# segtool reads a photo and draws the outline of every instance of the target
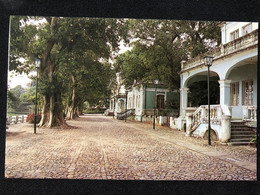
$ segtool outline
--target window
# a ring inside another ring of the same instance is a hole
[[[239,98],[239,82],[235,82],[237,83],[231,83],[230,88],[230,105],[233,106],[238,106]]]
[[[122,110],[124,106],[124,101],[123,100],[119,100],[119,109]]]
[[[253,82],[252,80],[250,81],[243,81],[243,105],[245,105],[249,106],[253,105]]]
[[[157,108],[160,109],[164,109],[165,105],[164,99],[164,95],[158,95],[157,98]]]
[[[231,33],[230,34],[230,41],[232,41],[238,38],[239,36],[239,30],[237,30]]]
[[[242,35],[245,35],[251,32],[252,32],[252,23],[248,24],[246,26],[242,27]]]

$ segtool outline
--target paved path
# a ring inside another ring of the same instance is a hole
[[[157,127],[154,131],[151,124],[147,124],[129,121],[125,122],[108,117],[93,115],[87,115],[74,120],[67,122],[71,125],[77,127],[73,129],[46,129],[48,128],[37,129],[37,135],[33,134],[33,125],[29,124],[22,124],[10,126],[7,132],[6,153],[6,177],[11,178],[57,178],[88,179],[157,180],[256,180],[256,153],[252,150],[247,150],[242,158],[220,150],[213,146],[209,147],[192,143],[188,141],[196,138],[185,138],[182,132],[163,127]]]

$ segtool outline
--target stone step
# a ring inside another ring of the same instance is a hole
[[[231,138],[234,137],[239,137],[237,136],[244,137],[253,137],[257,134],[231,134]]]
[[[230,139],[230,142],[248,142],[253,138],[237,138],[235,139]]]
[[[231,126],[245,126],[244,122],[243,124],[241,123],[242,124],[237,124],[231,123]]]
[[[232,141],[236,140],[235,141],[241,140],[245,140],[243,141],[249,140],[249,141],[253,139],[255,137],[253,136],[244,137],[242,136],[238,136],[234,137],[232,135],[230,140],[234,140]]]
[[[237,123],[231,122],[232,125],[245,125],[245,122]]]
[[[231,124],[239,124],[237,125],[243,124],[244,126],[245,122],[241,121],[242,122],[231,122]]]
[[[239,146],[242,145],[247,145],[250,143],[248,142],[228,142],[227,145]]]
[[[253,131],[249,128],[231,128],[231,132],[234,131]]]
[[[234,139],[251,139],[256,136],[254,135],[231,135],[231,140]]]
[[[251,134],[255,135],[256,133],[253,131],[245,131],[233,130],[232,132],[231,130],[231,135],[241,134],[246,135],[251,135]]]

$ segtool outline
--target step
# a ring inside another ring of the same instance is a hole
[[[254,135],[231,135],[231,139],[241,139],[245,138],[252,139],[256,136]]]
[[[247,142],[247,143],[253,138],[238,138],[234,139],[230,139],[230,142]]]
[[[236,125],[245,125],[245,122],[231,122],[231,124]]]
[[[247,135],[241,134],[235,134],[231,135],[231,138],[234,137],[254,137],[255,135],[254,134],[250,135],[252,134],[245,134]]]
[[[247,145],[250,143],[248,142],[228,142],[227,145],[239,146],[240,145]]]
[[[243,126],[231,126],[231,129],[240,129],[238,128],[245,129],[249,129],[251,127]]]
[[[254,131],[248,128],[231,128],[231,131]]]
[[[231,124],[231,127],[249,127],[247,125],[243,124],[244,125],[240,124],[242,125],[237,125]]]
[[[243,136],[231,136],[231,139],[229,140],[249,140],[249,141],[255,137],[253,136],[249,136],[245,137]]]
[[[235,131],[231,131],[231,135],[234,134],[255,134],[253,135],[257,134],[253,131],[241,131],[233,130]]]

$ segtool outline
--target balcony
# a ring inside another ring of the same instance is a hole
[[[253,48],[258,47],[258,30],[255,30],[250,33],[232,41],[224,45],[222,45],[216,48],[215,49],[205,53],[197,56],[198,57],[193,58],[188,61],[183,63],[181,66],[181,73],[191,69],[199,67],[204,65],[204,56],[214,56],[214,61],[216,61],[220,59],[237,53],[245,50]]]

